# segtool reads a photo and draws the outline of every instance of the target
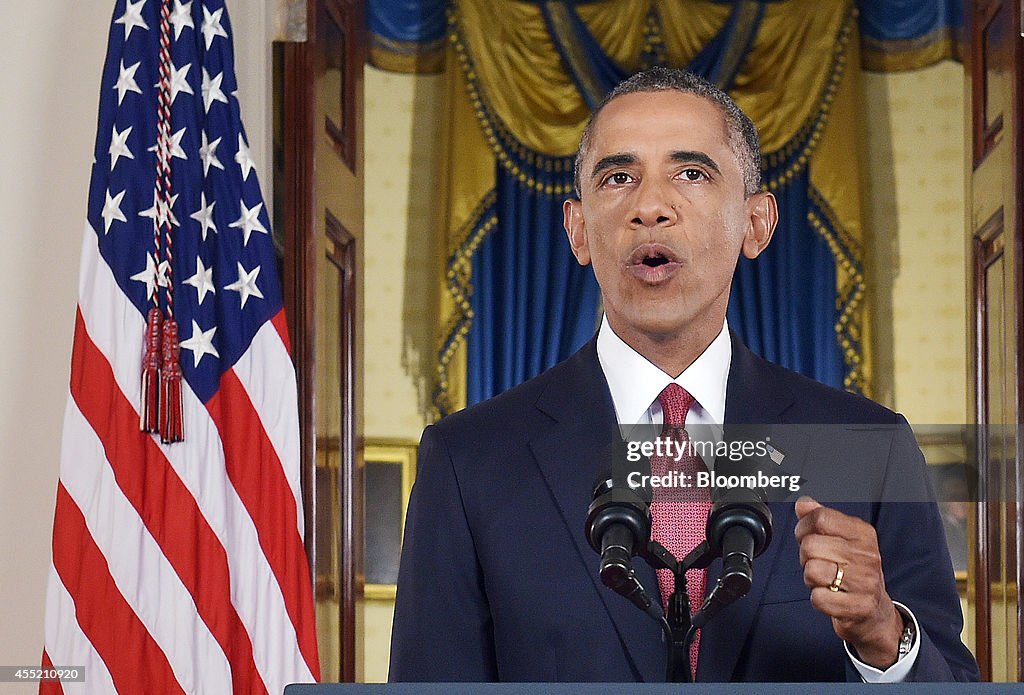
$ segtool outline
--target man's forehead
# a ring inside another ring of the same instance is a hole
[[[727,138],[729,132],[722,109],[717,103],[700,95],[675,89],[666,89],[652,92],[632,92],[618,96],[604,105],[594,124],[594,136],[598,137],[612,131],[630,127],[631,123],[644,123],[653,122],[665,128],[701,126],[700,130],[705,130]]]
[[[735,166],[739,169],[739,163],[731,142],[730,132],[722,109],[714,102],[700,95],[676,90],[625,93],[608,102],[594,120],[587,159],[592,162],[612,154],[626,153],[643,160],[644,151],[653,148],[658,150],[665,161],[670,160],[674,151],[699,151],[713,154],[714,158],[735,160]]]

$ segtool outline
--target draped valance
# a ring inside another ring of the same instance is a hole
[[[961,60],[963,21],[963,0],[858,0],[861,59],[863,69],[875,71],[896,71],[918,69],[945,59]],[[451,0],[368,0],[368,26],[371,45],[370,62],[381,69],[402,72],[439,72],[444,66],[444,47],[447,32],[446,17]],[[570,2],[584,13],[584,6],[593,2]],[[726,6],[734,4],[733,0],[704,3]],[[496,0],[496,5],[530,4]],[[689,6],[688,0],[679,0],[679,6]]]
[[[871,361],[866,310],[857,140],[859,66],[898,69],[957,55],[958,11],[952,3],[819,1],[606,0],[601,2],[460,0],[449,2],[371,2],[369,15],[375,65],[389,69],[434,69],[446,62],[448,110],[445,231],[448,250],[443,269],[442,320],[435,405],[442,414],[502,391],[562,359],[594,331],[599,293],[591,275],[575,266],[561,232],[560,203],[571,192],[573,155],[591,109],[618,80],[651,64],[686,67],[722,85],[752,118],[762,138],[764,184],[780,198],[783,226],[768,254],[755,264],[740,260],[729,311],[729,324],[761,355],[829,383],[864,393],[870,392]]]

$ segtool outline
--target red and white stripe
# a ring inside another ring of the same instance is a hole
[[[123,294],[98,250],[96,232],[87,226],[83,245],[79,310],[76,318],[70,394],[65,419],[53,543],[53,566],[48,587],[44,660],[59,666],[86,666],[86,683],[45,684],[40,692],[93,693],[280,693],[287,683],[315,681],[319,674],[309,573],[302,542],[297,410],[294,374],[279,316],[266,324],[236,366],[224,374],[217,394],[206,405],[183,383],[186,442],[166,445],[138,429],[145,319]]]

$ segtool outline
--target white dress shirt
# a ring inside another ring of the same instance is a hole
[[[658,396],[668,384],[674,382],[686,390],[695,399],[686,417],[685,425],[693,440],[721,442],[725,410],[725,394],[732,353],[731,343],[728,331],[724,328],[699,357],[675,379],[671,377],[620,339],[609,326],[605,316],[598,334],[597,343],[598,358],[609,386],[617,418],[624,438],[631,439],[631,425],[647,426],[664,424],[664,416]],[[708,470],[714,470],[713,447],[700,449]],[[699,434],[695,436],[695,428],[699,428]]]
[[[660,425],[665,421],[658,396],[667,385],[674,382],[691,394],[695,401],[688,412],[685,423],[688,430],[694,425],[710,427],[720,442],[725,413],[727,385],[732,356],[731,342],[727,321],[718,335],[697,359],[676,377],[668,375],[622,340],[611,328],[605,315],[598,333],[597,346],[598,358],[609,387],[618,422],[628,439],[628,425]],[[848,656],[864,682],[903,682],[916,662],[920,645],[920,627],[912,612],[904,605],[894,601],[899,610],[914,623],[916,630],[914,643],[908,654],[884,671],[863,663],[853,655],[848,644],[844,643]],[[708,470],[712,469],[713,461],[705,460]]]

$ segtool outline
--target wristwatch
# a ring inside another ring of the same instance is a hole
[[[897,661],[901,660],[910,653],[916,638],[916,627],[913,619],[901,610],[898,609],[904,624],[898,647],[898,654]]]

